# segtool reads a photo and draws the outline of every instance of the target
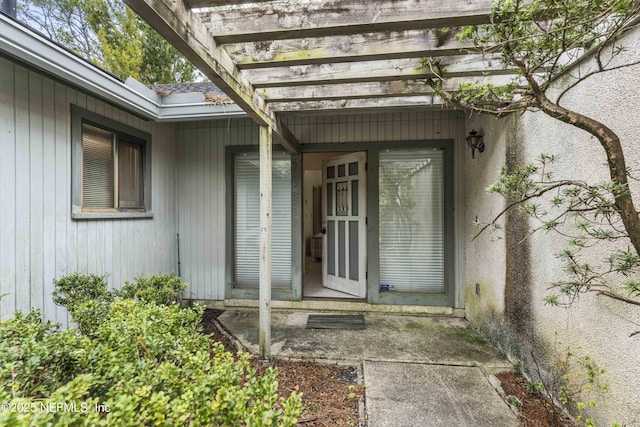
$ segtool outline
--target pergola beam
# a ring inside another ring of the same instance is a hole
[[[410,97],[372,98],[362,99],[336,100],[293,102],[274,103],[270,105],[274,111],[290,114],[296,113],[307,114],[311,113],[315,114],[320,113],[342,113],[383,111],[408,109],[409,110],[415,110],[429,108],[442,108],[442,99],[436,96],[416,96]]]
[[[236,61],[240,69],[247,69],[312,64],[407,58],[454,55],[462,55],[475,51],[473,44],[468,42],[459,42],[454,37],[455,30],[450,29],[432,29],[428,30],[411,30],[387,33],[375,33],[355,34],[347,36],[332,36],[303,39],[267,41],[256,43],[229,44],[224,47]]]
[[[336,63],[267,68],[241,71],[256,88],[317,85],[326,84],[351,83],[417,79],[428,76],[430,72],[420,67],[420,58],[404,58],[406,59]],[[514,69],[510,67],[505,67],[498,55],[478,55],[456,56],[443,59],[441,65],[446,71],[447,77],[468,77],[486,75],[514,74]]]
[[[268,108],[264,100],[240,72],[231,57],[223,49],[218,46],[204,28],[198,18],[194,16],[190,9],[186,8],[182,1],[164,0],[125,0],[128,5],[175,47],[215,84],[222,90],[259,125],[271,128],[274,134],[289,151],[296,152],[300,150],[298,141],[293,136],[282,129],[283,125],[276,119],[274,114]]]
[[[320,2],[299,3],[294,1],[284,2],[262,3],[254,7],[227,8],[210,12],[201,12],[207,17],[209,30],[220,43],[228,43],[342,35],[373,32],[401,31],[415,29],[451,27],[488,23],[492,5],[490,0],[443,1],[439,0],[391,0],[371,2],[364,2],[360,0],[327,0]]]
[[[433,95],[433,89],[424,82],[417,80],[401,80],[397,81],[352,83],[286,87],[264,88],[258,90],[267,102],[295,102],[321,100],[359,99],[394,97],[407,97],[429,95]],[[461,84],[472,82],[485,83],[491,83],[497,85],[503,85],[511,82],[514,76],[504,75],[506,76],[482,76],[447,79],[443,89],[450,91],[457,91]]]
[[[241,4],[245,4],[264,3],[273,1],[275,0],[186,0],[185,3],[188,3],[190,7],[195,8],[209,7],[232,6]]]
[[[422,82],[414,81],[391,81],[389,82],[372,82],[353,84],[335,84],[289,87],[283,87],[258,89],[267,102],[294,102],[320,100],[343,99],[370,98],[377,98],[395,96],[416,96],[434,93],[429,86]]]

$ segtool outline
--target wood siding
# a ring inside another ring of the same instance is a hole
[[[196,299],[224,299],[225,287],[225,180],[225,146],[230,145],[258,145],[258,127],[247,118],[217,121],[183,123],[178,126],[178,192],[181,271],[183,278],[190,283],[190,297]],[[302,144],[453,139],[457,147],[463,147],[465,134],[465,118],[462,112],[438,111],[387,113],[307,117],[293,117],[286,120],[287,125]],[[456,255],[459,264],[464,258],[463,228],[464,193],[461,186],[464,161],[464,150],[456,149],[455,159]],[[464,278],[463,268],[456,268],[456,307],[462,307],[464,302],[463,288]]]
[[[457,141],[464,138],[464,116],[462,112],[440,111],[423,111],[421,112],[386,113],[354,115],[321,116],[311,117],[292,117],[285,121],[291,130],[301,143],[336,143],[398,141],[453,139]]]
[[[12,316],[15,310],[27,311],[33,308],[42,310],[46,319],[68,323],[67,310],[52,303],[53,279],[72,272],[108,274],[109,287],[116,287],[138,275],[175,271],[177,256],[176,234],[177,230],[176,183],[176,141],[174,127],[145,121],[34,71],[0,57],[0,296],[0,318],[5,319]],[[153,219],[89,220],[71,220],[71,131],[70,108],[71,103],[152,134],[152,183]]]
[[[218,300],[224,299],[225,283],[225,146],[257,144],[259,136],[257,126],[249,119],[237,119],[187,123],[178,126],[178,197],[181,275],[190,285],[187,289],[187,294],[190,298]]]

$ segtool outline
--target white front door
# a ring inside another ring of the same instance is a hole
[[[362,298],[366,296],[366,153],[358,152],[323,161],[323,225],[323,286]]]

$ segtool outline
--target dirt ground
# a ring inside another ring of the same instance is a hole
[[[569,419],[563,415],[561,411],[540,393],[533,393],[527,387],[527,380],[523,377],[510,372],[504,372],[496,375],[500,381],[506,396],[515,396],[521,403],[518,413],[519,427],[573,427],[575,424]]]
[[[287,396],[295,390],[302,394],[303,411],[298,422],[298,426],[309,427],[359,426],[359,402],[364,396],[364,389],[359,383],[358,368],[351,366],[325,365],[307,361],[275,360],[270,364],[278,369],[279,392],[280,396]],[[226,334],[218,329],[215,319],[221,312],[216,310],[206,309],[203,318],[203,332],[213,339],[222,343],[227,351],[235,354],[238,350],[234,341]],[[252,363],[259,372],[268,366],[252,358]]]
[[[297,426],[312,427],[357,426],[363,424],[359,414],[359,403],[364,397],[364,386],[359,384],[358,368],[351,366],[328,365],[304,361],[296,361],[275,359],[272,363],[279,371],[279,393],[283,396],[288,396],[294,389],[302,394],[303,410]],[[507,396],[515,396],[521,403],[518,413],[520,427],[574,427],[573,423],[564,416],[552,417],[553,410],[559,413],[542,395],[533,393],[526,388],[526,379],[511,372],[505,372],[497,375]],[[227,350],[234,354],[238,351],[235,341],[223,330],[221,331],[214,320],[222,313],[218,310],[206,309],[203,318],[203,333],[222,343]],[[252,364],[260,371],[267,366],[252,358]]]

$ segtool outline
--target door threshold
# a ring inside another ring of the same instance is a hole
[[[303,299],[321,299],[344,300],[356,300],[366,302],[366,297],[361,297],[357,296],[337,290],[321,287],[313,286],[309,286],[305,289],[303,289]]]
[[[366,298],[360,298],[351,296],[349,297],[328,297],[316,296],[318,297],[310,296],[303,296],[302,301],[316,301],[323,302],[321,301],[344,302],[348,302],[365,303],[367,302]]]
[[[285,301],[271,300],[271,308],[277,310],[327,311],[328,312],[363,312],[396,314],[417,315],[449,316],[465,318],[465,310],[461,308],[431,306],[397,305],[370,304],[362,300],[351,301],[339,300],[317,299],[305,299],[301,301]],[[228,299],[223,302],[222,307],[215,307],[224,309],[239,308],[258,308],[260,303],[256,300],[238,299]],[[207,306],[207,301],[196,301],[203,303]],[[216,301],[217,305],[223,301]]]

